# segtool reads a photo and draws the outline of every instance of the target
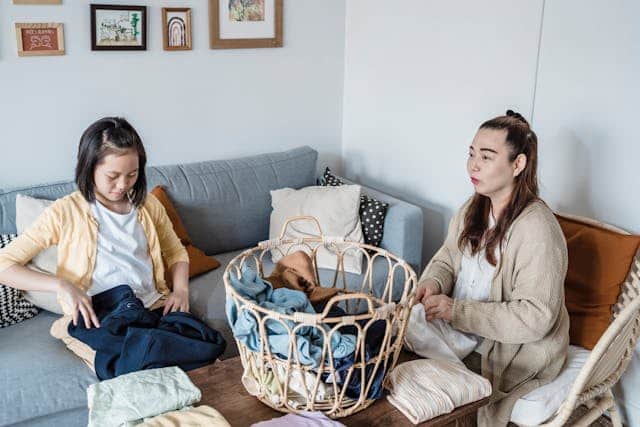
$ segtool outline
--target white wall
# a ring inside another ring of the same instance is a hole
[[[91,122],[105,115],[122,115],[129,119],[141,134],[152,165],[222,158],[280,150],[306,144],[320,150],[321,160],[340,169],[345,9],[343,0],[298,0],[284,2],[284,48],[240,50],[209,50],[208,45],[208,1],[202,0],[173,2],[105,0],[98,3],[148,5],[148,51],[138,52],[91,52],[89,0],[65,0],[59,6],[18,6],[7,0],[0,2],[0,151],[3,160],[0,175],[0,189],[72,178],[78,140],[82,132]],[[16,53],[14,22],[64,22],[66,56],[18,58]],[[184,6],[193,8],[193,50],[182,52],[162,51],[161,6]]]
[[[640,2],[633,0],[598,1],[564,0],[546,0],[540,54],[540,63],[533,124],[541,142],[541,178],[545,199],[562,211],[584,215],[617,225],[636,233],[640,233],[640,124]]]
[[[390,3],[384,0],[349,0],[347,6],[343,139],[343,150],[346,175],[397,195],[423,207],[425,220],[424,259],[428,259],[442,243],[450,217],[474,190],[465,171],[468,147],[480,122],[513,108],[530,115],[535,84],[536,56],[539,36],[542,1],[449,1],[445,2],[406,0]]]
[[[637,196],[640,173],[637,160],[640,156],[637,120],[640,95],[640,27],[634,22],[640,14],[640,3],[631,0],[608,2],[569,0],[514,2],[501,0],[434,2],[407,0],[395,2],[393,10],[385,0],[350,0],[347,4],[343,138],[344,167],[347,176],[371,184],[422,206],[425,212],[424,261],[428,260],[442,243],[450,217],[473,191],[465,170],[467,147],[481,122],[512,107],[531,119],[541,145],[539,174],[542,195],[554,209],[597,218],[638,233],[640,229],[640,200]]]

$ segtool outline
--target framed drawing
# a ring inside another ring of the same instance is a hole
[[[283,47],[283,0],[209,0],[210,26],[210,48],[217,49],[254,48]]]
[[[91,4],[91,38],[92,50],[146,50],[147,38],[147,34],[146,6],[109,5]]]
[[[65,53],[64,46],[63,23],[15,23],[18,56],[62,55]]]
[[[13,4],[26,5],[35,5],[54,4],[61,4],[63,0],[13,0]]]
[[[163,48],[168,51],[177,50],[192,50],[191,8],[162,8],[163,42]]]

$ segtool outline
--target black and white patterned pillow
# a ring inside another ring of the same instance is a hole
[[[389,205],[388,203],[377,200],[365,194],[360,196],[360,206],[359,211],[365,243],[375,246],[379,246],[383,238],[384,221]],[[324,186],[340,186],[345,183],[338,177],[333,174],[327,166],[319,183]]]
[[[0,284],[0,328],[4,328],[23,321],[33,317],[39,313],[39,309],[24,298],[21,290]],[[15,234],[0,235],[0,250],[10,243],[16,236]]]

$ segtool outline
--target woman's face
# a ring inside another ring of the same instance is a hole
[[[120,202],[125,198],[127,193],[131,190],[137,181],[139,164],[137,151],[129,150],[123,154],[115,153],[106,155],[96,166],[94,172],[94,187],[96,198],[103,203],[108,202]]]
[[[469,154],[467,164],[467,170],[477,193],[489,197],[503,195],[509,195],[513,188],[515,178],[524,167],[521,156],[512,162],[509,160],[510,150],[506,142],[507,130],[479,129],[469,149]]]

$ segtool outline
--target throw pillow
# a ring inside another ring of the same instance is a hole
[[[271,191],[272,203],[273,210],[271,214],[269,235],[271,239],[279,237],[283,226],[288,218],[303,215],[314,216],[320,224],[323,235],[331,237],[342,237],[349,241],[363,242],[362,229],[358,213],[360,190],[360,185],[345,185],[338,188],[328,188],[320,186],[305,187],[299,190],[288,188]],[[315,223],[308,221],[296,221],[288,226],[284,238],[289,239],[317,236],[318,232]],[[360,274],[362,266],[362,251],[347,250],[343,258],[345,271]],[[322,247],[318,251],[316,259],[318,268],[336,269],[337,259],[335,251]],[[273,263],[277,263],[284,254],[275,249],[271,251]]]
[[[359,214],[365,243],[375,246],[379,246],[382,240],[383,235],[384,223],[389,204],[378,200],[362,193],[360,199]],[[333,174],[327,166],[320,182],[323,186],[337,187],[345,184],[343,180]]]
[[[24,195],[18,194],[16,197],[16,226],[18,235],[22,234],[44,211],[48,207],[54,202],[50,200],[39,199]],[[53,246],[41,252],[33,258],[30,264],[36,267],[41,271],[55,275],[57,270],[57,246]]]
[[[53,201],[43,199],[39,199],[24,195],[18,194],[16,197],[16,226],[18,234],[22,234],[42,213],[45,209],[51,205]],[[25,266],[33,270],[45,274],[56,275],[57,269],[57,246],[52,246],[39,253]],[[31,291],[24,291],[24,298],[35,306],[57,314],[63,314],[62,309],[57,299],[57,295],[53,292]]]
[[[169,197],[164,187],[157,186],[150,191],[161,203],[164,207],[178,237],[186,248],[189,258],[189,277],[193,277],[210,271],[219,267],[220,263],[215,258],[208,256],[201,250],[193,245],[186,229],[175,207]],[[167,282],[170,283],[169,279]]]
[[[22,291],[2,284],[0,284],[0,328],[4,328],[31,318],[38,314],[38,308],[25,299],[22,294]],[[14,239],[16,235],[10,234],[0,235],[0,251]]]
[[[565,300],[570,319],[570,343],[591,350],[609,325],[612,317],[612,310],[617,301],[622,285],[628,274],[634,258],[639,251],[640,243],[640,236],[622,234],[574,219],[556,215],[566,239],[568,251],[568,270],[565,282]]]

